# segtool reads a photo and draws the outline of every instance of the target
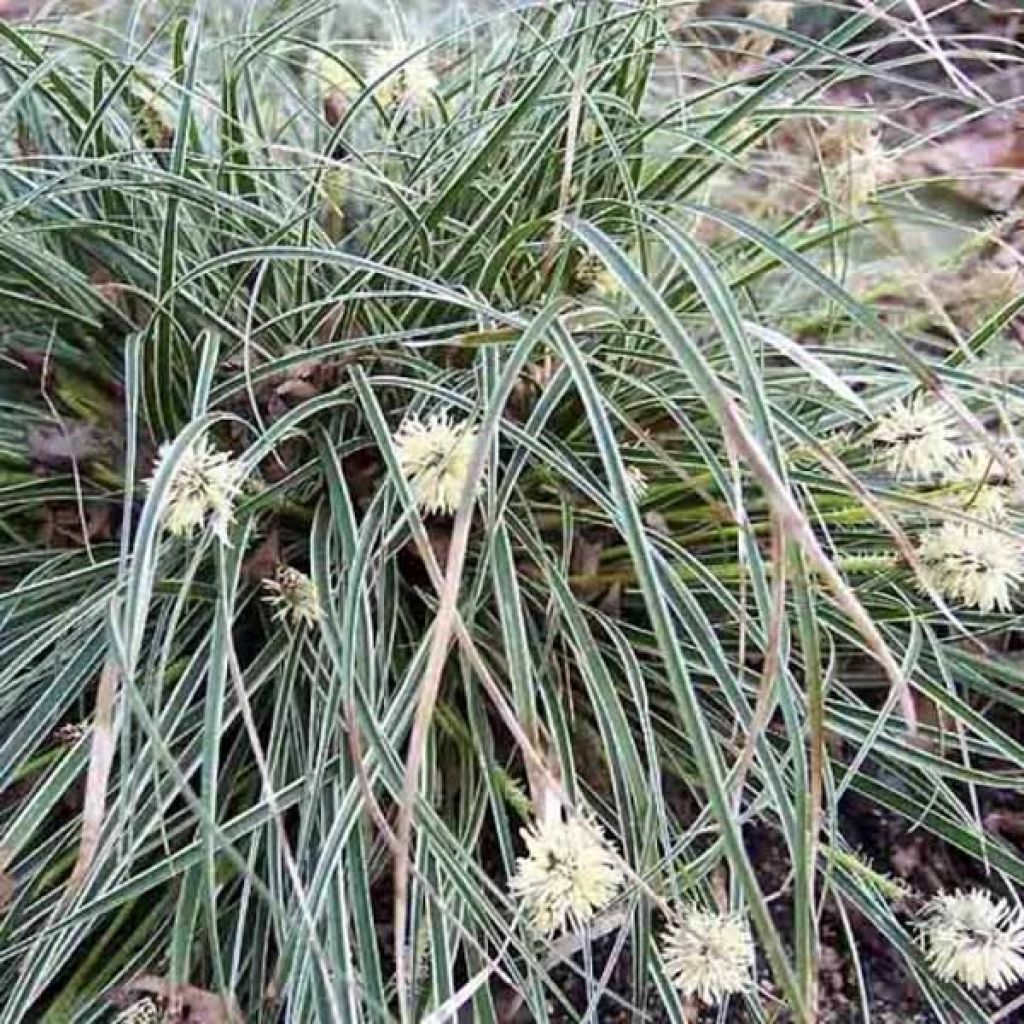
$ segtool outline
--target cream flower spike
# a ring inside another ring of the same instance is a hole
[[[399,465],[415,496],[419,506],[423,511],[433,514],[453,514],[458,507],[467,484],[470,464],[476,441],[477,429],[466,423],[451,423],[446,414],[434,414],[425,421],[414,417],[406,420],[394,436]]]
[[[952,600],[984,612],[1012,610],[1012,592],[1019,587],[1024,576],[1024,547],[1012,537],[997,529],[983,525],[951,520],[936,530],[925,532],[918,549],[928,580],[933,587]]]
[[[833,193],[843,202],[854,208],[860,207],[873,197],[881,183],[889,176],[892,163],[882,143],[879,129],[871,121],[858,119],[843,119],[828,130],[821,140],[820,153],[831,181]]]
[[[374,50],[367,62],[366,77],[368,84],[383,78],[375,90],[380,103],[386,107],[406,101],[413,106],[421,106],[427,102],[437,87],[438,81],[425,54],[411,55],[421,48],[417,45],[402,41],[398,41]]]
[[[941,894],[925,907],[921,936],[929,965],[938,977],[945,981],[956,981],[970,988],[1002,990],[1024,978],[1024,912],[1002,900],[994,900],[988,892],[976,889],[966,893]]]
[[[1014,499],[1014,490],[1003,462],[995,458],[985,445],[973,444],[960,448],[954,465],[946,475],[946,482],[958,487],[953,503],[958,509],[968,514],[997,523],[1006,520],[1007,507]],[[1016,454],[1004,450],[1004,456],[1020,472],[1020,461]]]
[[[1002,462],[994,457],[993,453],[984,444],[977,443],[963,446],[957,453],[956,464],[949,476],[952,480],[974,484],[985,483],[1005,483],[1008,479],[1006,470]],[[1019,461],[1008,453],[1004,453],[1009,461],[1016,465]]]
[[[186,538],[209,522],[215,533],[223,543],[228,544],[227,531],[234,518],[234,500],[242,484],[244,474],[241,464],[226,453],[215,450],[207,438],[202,437],[191,444],[180,458],[168,488],[164,524],[169,533]],[[170,450],[171,445],[163,445],[160,450],[154,472],[149,482],[150,491]]]
[[[278,566],[275,578],[264,581],[264,586],[270,593],[263,599],[275,608],[274,617],[282,621],[289,621],[294,625],[306,624],[311,626],[316,624],[321,618],[321,610],[317,588],[311,579],[299,570],[285,566]]]
[[[940,405],[930,404],[920,395],[906,405],[897,403],[881,416],[871,436],[873,441],[882,448],[886,464],[890,472],[897,477],[908,475],[914,478],[926,478],[947,472],[956,457],[956,449],[952,437],[952,422],[949,413]]]
[[[614,850],[607,841],[598,825],[576,818],[565,821],[558,817],[523,830],[528,854],[518,859],[518,869],[511,883],[512,892],[519,897],[526,919],[536,930],[545,934],[585,925],[616,897],[624,882],[624,875]]]
[[[686,998],[695,997],[710,1005],[719,1003],[727,996],[741,993],[751,987],[755,962],[755,947],[749,926],[742,915],[733,913],[723,914],[703,910],[693,906],[686,906],[663,937],[662,951],[668,976]]]

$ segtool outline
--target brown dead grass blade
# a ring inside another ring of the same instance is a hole
[[[15,887],[14,880],[5,872],[0,872],[0,912],[6,909],[13,898],[15,891]]]
[[[153,975],[143,974],[120,986],[110,994],[109,1001],[116,1005],[126,1005],[145,996],[152,996],[166,1005],[165,1018],[170,1021],[181,1021],[190,1024],[245,1024],[244,1018],[233,998],[221,996],[189,984],[176,984],[168,979]]]
[[[113,659],[108,657],[102,669],[96,695],[95,711],[93,715],[90,757],[86,783],[79,851],[68,885],[68,894],[73,895],[81,888],[92,866],[100,840],[110,774],[114,753],[113,714],[119,672]]]
[[[434,625],[433,639],[419,689],[419,698],[411,734],[396,827],[396,847],[394,878],[395,912],[396,978],[401,1019],[408,1020],[408,952],[405,940],[412,823],[419,774],[443,672],[458,617],[457,603],[461,585],[475,503],[475,497],[488,457],[489,437],[482,433],[477,440],[469,468],[462,498],[454,520],[447,562],[441,584],[439,606]]]

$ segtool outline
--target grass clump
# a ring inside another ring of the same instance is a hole
[[[969,126],[992,102],[945,79],[941,51],[906,46],[900,4],[747,17],[684,5],[593,3],[530,6],[417,36],[391,28],[371,44],[341,44],[325,4],[244,10],[234,25],[195,11],[74,31],[71,21],[3,25],[0,38],[8,145],[2,169],[0,452],[0,871],[0,1023],[170,1019],[310,1022],[576,1020],[591,1012],[682,1023],[710,1003],[740,1021],[878,1019],[874,980],[881,969],[903,978],[905,1005],[945,1022],[989,1021],[994,994],[957,969],[937,971],[916,919],[948,879],[906,861],[900,884],[853,851],[908,827],[996,900],[1024,881],[1021,852],[986,826],[1020,800],[1022,675],[1013,653],[1024,563],[1017,519],[1019,392],[1005,346],[1021,301],[1004,295],[970,328],[932,300],[927,277],[956,271],[905,259],[913,232],[942,229],[972,261],[1004,229],[938,214],[897,164],[922,144],[900,110],[839,103],[865,81]],[[956,59],[1013,69],[1016,51],[978,43]],[[830,956],[846,965],[843,984],[823,991],[820,972]],[[711,951],[686,921],[728,941]]]

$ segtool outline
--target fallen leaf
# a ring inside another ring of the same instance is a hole
[[[107,1001],[123,1009],[147,995],[167,1005],[166,1015],[169,1020],[192,1024],[245,1024],[244,1019],[234,999],[221,996],[188,984],[176,985],[166,979],[151,975],[141,975],[119,986],[108,995]]]
[[[899,162],[899,170],[904,178],[936,176],[951,179],[946,185],[965,198],[994,211],[1006,211],[1015,205],[1024,190],[1024,115],[1019,115],[1011,122],[1003,117],[992,117],[974,122],[969,129],[922,152],[912,153]]]
[[[989,831],[1011,838],[1024,838],[1024,813],[1010,810],[998,810],[986,815],[983,822],[985,828]]]
[[[64,723],[53,731],[51,738],[53,743],[60,746],[69,746],[78,743],[86,734],[88,730],[88,724],[83,722]]]
[[[899,877],[907,878],[921,865],[921,845],[918,839],[912,839],[908,842],[897,845],[891,856],[890,861],[892,868]]]
[[[96,458],[103,453],[106,442],[103,432],[88,424],[73,422],[66,425],[37,425],[28,430],[28,446],[31,459],[41,465],[56,468]]]
[[[617,619],[621,616],[622,598],[622,584],[616,580],[611,586],[606,593],[601,599],[598,606],[603,613]]]
[[[41,0],[0,0],[0,20],[17,20],[26,19],[33,15],[42,5]]]
[[[248,579],[258,583],[273,577],[281,560],[279,532],[277,528],[273,527],[265,538],[249,557],[245,559],[242,565],[242,574]]]
[[[14,895],[15,889],[15,885],[13,879],[5,872],[0,872],[0,911],[5,910],[10,903]]]
[[[49,547],[83,547],[87,541],[111,539],[112,534],[112,523],[111,506],[107,504],[89,504],[83,521],[82,513],[76,505],[68,503],[54,506],[43,506],[40,538]]]

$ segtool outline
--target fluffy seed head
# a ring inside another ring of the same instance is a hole
[[[978,524],[947,520],[939,529],[926,532],[917,550],[926,570],[928,581],[945,596],[966,606],[989,612],[996,609],[1009,612],[1012,607],[1011,593],[1019,586],[1024,575],[1024,549],[1020,543],[1000,530]]]
[[[970,988],[991,988],[1002,990],[1024,978],[1024,915],[1019,908],[1011,907],[1005,899],[995,900],[984,890],[973,890],[966,893],[940,894],[925,908],[921,936],[929,964],[939,978],[946,981],[957,981]]]
[[[282,621],[289,620],[296,626],[305,623],[311,626],[316,624],[322,616],[317,587],[311,579],[299,570],[283,565],[277,568],[275,578],[264,581],[264,586],[270,592],[264,599],[274,607],[274,617]]]
[[[925,478],[945,472],[956,457],[956,448],[953,442],[951,418],[945,409],[935,404],[928,404],[922,396],[918,396],[908,404],[896,404],[881,416],[872,436],[873,441],[881,447],[888,468],[897,478],[905,474],[915,478]]]
[[[972,515],[1000,523],[1006,519],[1007,506],[1014,494],[1004,463],[996,458],[985,445],[973,444],[960,448],[954,465],[946,476],[946,481],[957,487],[957,506]],[[1004,458],[1019,468],[1019,460],[1013,454],[1004,451]]]
[[[438,81],[425,54],[411,55],[420,47],[404,42],[396,42],[373,51],[368,61],[366,74],[368,83],[388,75],[376,88],[377,97],[384,107],[406,102],[415,107],[425,104],[437,87]]]
[[[1008,476],[1003,462],[996,458],[987,446],[980,444],[971,444],[963,447],[958,451],[955,466],[949,477],[953,480],[977,485],[981,483],[1007,483]],[[1011,456],[1004,453],[1006,458],[1015,462]]]
[[[166,529],[173,534],[186,537],[202,527],[208,520],[217,536],[227,545],[227,531],[234,518],[234,500],[243,480],[243,467],[227,454],[213,449],[207,439],[203,437],[194,442],[184,453],[179,460],[167,491],[167,502],[164,521]],[[153,476],[148,483],[151,490],[170,449],[170,445],[163,445],[160,450]]]
[[[716,1004],[730,994],[737,994],[750,987],[755,960],[755,948],[749,926],[741,915],[710,912],[687,905],[663,937],[662,951],[667,972],[674,983],[687,998],[695,996],[707,1004]]]
[[[433,514],[453,514],[458,507],[467,483],[470,463],[476,441],[476,429],[465,423],[450,423],[446,414],[434,414],[425,421],[415,418],[406,419],[394,437],[400,468],[412,488],[418,504],[423,511]]]
[[[522,831],[528,853],[518,860],[518,870],[511,883],[512,891],[521,899],[526,918],[535,929],[546,934],[586,924],[617,895],[625,879],[613,850],[596,824],[576,819],[565,821],[555,819]]]

